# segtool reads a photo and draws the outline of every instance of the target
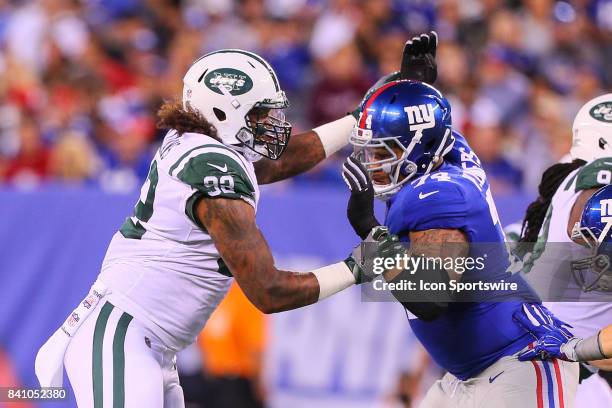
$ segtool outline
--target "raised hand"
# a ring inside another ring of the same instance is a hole
[[[414,37],[406,42],[403,53],[400,72],[400,79],[411,79],[433,84],[437,78],[437,71],[436,54],[438,42],[438,36],[434,30],[429,33]]]
[[[354,156],[349,156],[345,161],[342,168],[342,177],[349,188],[351,192],[347,207],[347,217],[353,229],[361,239],[365,239],[374,227],[380,225],[374,214],[374,189],[367,170]]]

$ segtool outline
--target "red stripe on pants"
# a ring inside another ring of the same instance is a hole
[[[536,361],[533,360],[529,361],[533,364],[536,374],[536,390],[537,404],[537,408],[543,408],[543,398],[542,375],[539,367]],[[529,349],[533,349],[533,343],[529,345]]]
[[[561,377],[559,364],[558,359],[553,359],[553,363],[555,374],[558,390],[558,394],[559,404],[560,408],[564,408],[563,386]]]

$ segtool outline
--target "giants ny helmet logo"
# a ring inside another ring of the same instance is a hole
[[[612,199],[604,199],[600,201],[601,215],[601,222],[606,224],[599,237],[598,238],[598,242],[601,243],[610,232],[610,228],[612,227]]]
[[[410,123],[409,130],[411,131],[415,131],[415,136],[420,137],[425,129],[433,128],[436,124],[435,120],[434,111],[433,113],[434,107],[430,104],[425,105],[409,106],[403,108],[408,117],[409,125]]]

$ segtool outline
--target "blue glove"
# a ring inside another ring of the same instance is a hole
[[[552,328],[556,328],[562,331],[569,336],[572,337],[572,335],[567,328],[572,328],[572,326],[558,319],[545,307],[538,303],[526,303],[522,305],[522,310],[516,311],[513,315],[513,320],[515,321],[522,327],[533,335],[536,340],[549,333]]]
[[[543,359],[550,358],[560,358],[567,359],[568,356],[561,357],[563,352],[560,350],[563,344],[574,338],[573,334],[567,329],[573,327],[556,318],[547,308],[540,304],[532,303],[522,305],[522,309],[513,313],[513,320],[533,336],[535,341],[534,348],[519,354],[519,360],[524,361],[539,357]]]
[[[543,360],[555,358],[568,361],[577,361],[576,345],[582,340],[576,337],[568,337],[566,333],[562,330],[556,329],[558,330],[552,330],[547,334],[542,337],[535,343],[533,348],[525,351],[518,355],[518,359],[521,361],[526,361],[538,358]]]

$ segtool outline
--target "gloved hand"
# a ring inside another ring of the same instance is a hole
[[[380,225],[374,214],[374,189],[368,173],[364,166],[353,156],[349,156],[344,162],[342,170],[342,177],[349,188],[351,192],[347,208],[347,217],[353,229],[361,239],[365,239],[373,228]]]
[[[566,323],[556,318],[547,308],[540,304],[532,303],[528,304],[523,304],[521,310],[513,313],[513,320],[532,335],[536,341],[533,348],[518,355],[519,360],[524,361],[539,357],[543,359],[550,358],[568,358],[568,356],[562,357],[563,352],[560,347],[572,340],[572,344],[575,343],[572,339],[576,339],[568,329],[572,327]],[[564,346],[564,350],[569,352],[571,358],[571,350]],[[575,351],[572,356],[575,358]]]
[[[583,340],[576,337],[569,337],[561,330],[553,330],[548,333],[535,342],[534,347],[519,354],[517,358],[521,361],[526,361],[538,358],[543,360],[555,358],[573,362],[578,361],[577,356],[576,347]]]
[[[396,235],[390,234],[387,227],[383,226],[377,226],[371,230],[370,234],[355,248],[350,256],[344,261],[355,277],[356,283],[359,284],[372,281],[379,273],[374,273],[374,258],[394,258],[398,255],[403,256],[406,250]]]
[[[544,306],[538,303],[526,303],[522,305],[521,310],[517,311],[513,314],[513,320],[516,322],[533,336],[536,340],[547,334],[554,329],[559,330],[569,337],[573,337],[572,333],[566,328],[572,328],[572,326],[558,319]]]
[[[400,71],[396,71],[385,75],[378,80],[366,93],[359,105],[351,113],[358,121],[365,102],[381,85],[397,80],[404,79],[418,80],[429,84],[433,84],[437,77],[437,65],[435,60],[438,41],[438,37],[435,31],[417,36],[406,42],[403,52],[400,68]]]
[[[430,33],[417,36],[406,42],[404,49],[403,54],[400,72],[400,78],[405,79],[410,79],[425,82],[429,84],[433,84],[437,78],[437,64],[435,60],[438,42],[438,37],[436,31],[431,31]]]

